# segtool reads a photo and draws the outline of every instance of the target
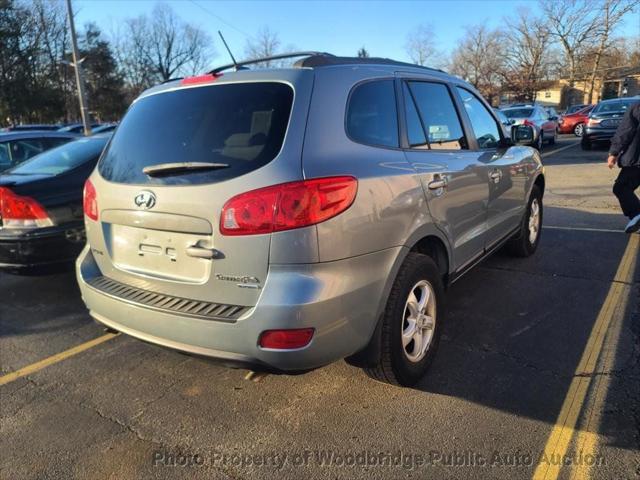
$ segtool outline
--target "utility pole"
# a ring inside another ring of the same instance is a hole
[[[89,121],[89,114],[86,96],[84,86],[84,79],[81,65],[82,59],[77,58],[79,57],[73,12],[71,4],[71,0],[66,0],[68,14],[69,20],[72,45],[73,64],[70,64],[75,68],[75,73],[82,120],[85,135],[91,135],[91,129]]]

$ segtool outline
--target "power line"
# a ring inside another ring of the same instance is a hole
[[[199,8],[206,13],[214,17],[224,24],[242,34],[248,38],[252,39],[253,37],[249,34],[240,29],[224,19],[215,13],[201,5],[194,0],[188,0]]]

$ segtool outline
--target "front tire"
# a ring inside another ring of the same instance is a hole
[[[444,301],[444,285],[437,266],[429,256],[416,253],[409,253],[402,266],[395,280],[389,296],[381,322],[381,347],[379,357],[373,366],[365,368],[366,373],[376,380],[392,384],[411,387],[422,378],[431,364],[438,345],[445,312]]]
[[[519,257],[527,257],[533,255],[537,248],[540,239],[543,216],[542,192],[538,186],[534,184],[521,224],[519,231],[507,244],[508,251],[513,255]]]

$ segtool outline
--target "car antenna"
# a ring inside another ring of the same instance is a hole
[[[223,35],[219,29],[218,33],[225,47],[231,58],[236,71],[243,69],[247,69],[244,67],[242,67],[238,65],[236,60],[231,51]]]

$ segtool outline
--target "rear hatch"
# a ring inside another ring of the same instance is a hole
[[[525,120],[532,121],[531,117],[534,113],[534,109],[530,107],[521,107],[519,108],[514,108],[502,110],[502,111],[509,120],[514,122],[513,125],[519,125],[524,124]]]
[[[596,106],[592,111],[589,118],[595,120],[588,126],[595,126],[608,129],[615,129],[619,126],[626,111],[634,102],[634,100],[630,99],[628,100],[624,100],[609,102],[603,102]],[[636,103],[639,100],[635,100]]]
[[[121,283],[157,293],[194,300],[244,306],[255,305],[268,271],[270,235],[222,236],[219,227],[221,209],[230,198],[256,188],[302,179],[301,152],[313,76],[312,70],[291,70],[229,73],[219,78],[170,84],[146,93],[132,105],[116,132],[91,179],[96,192],[98,221],[87,220],[87,238],[102,275]]]

